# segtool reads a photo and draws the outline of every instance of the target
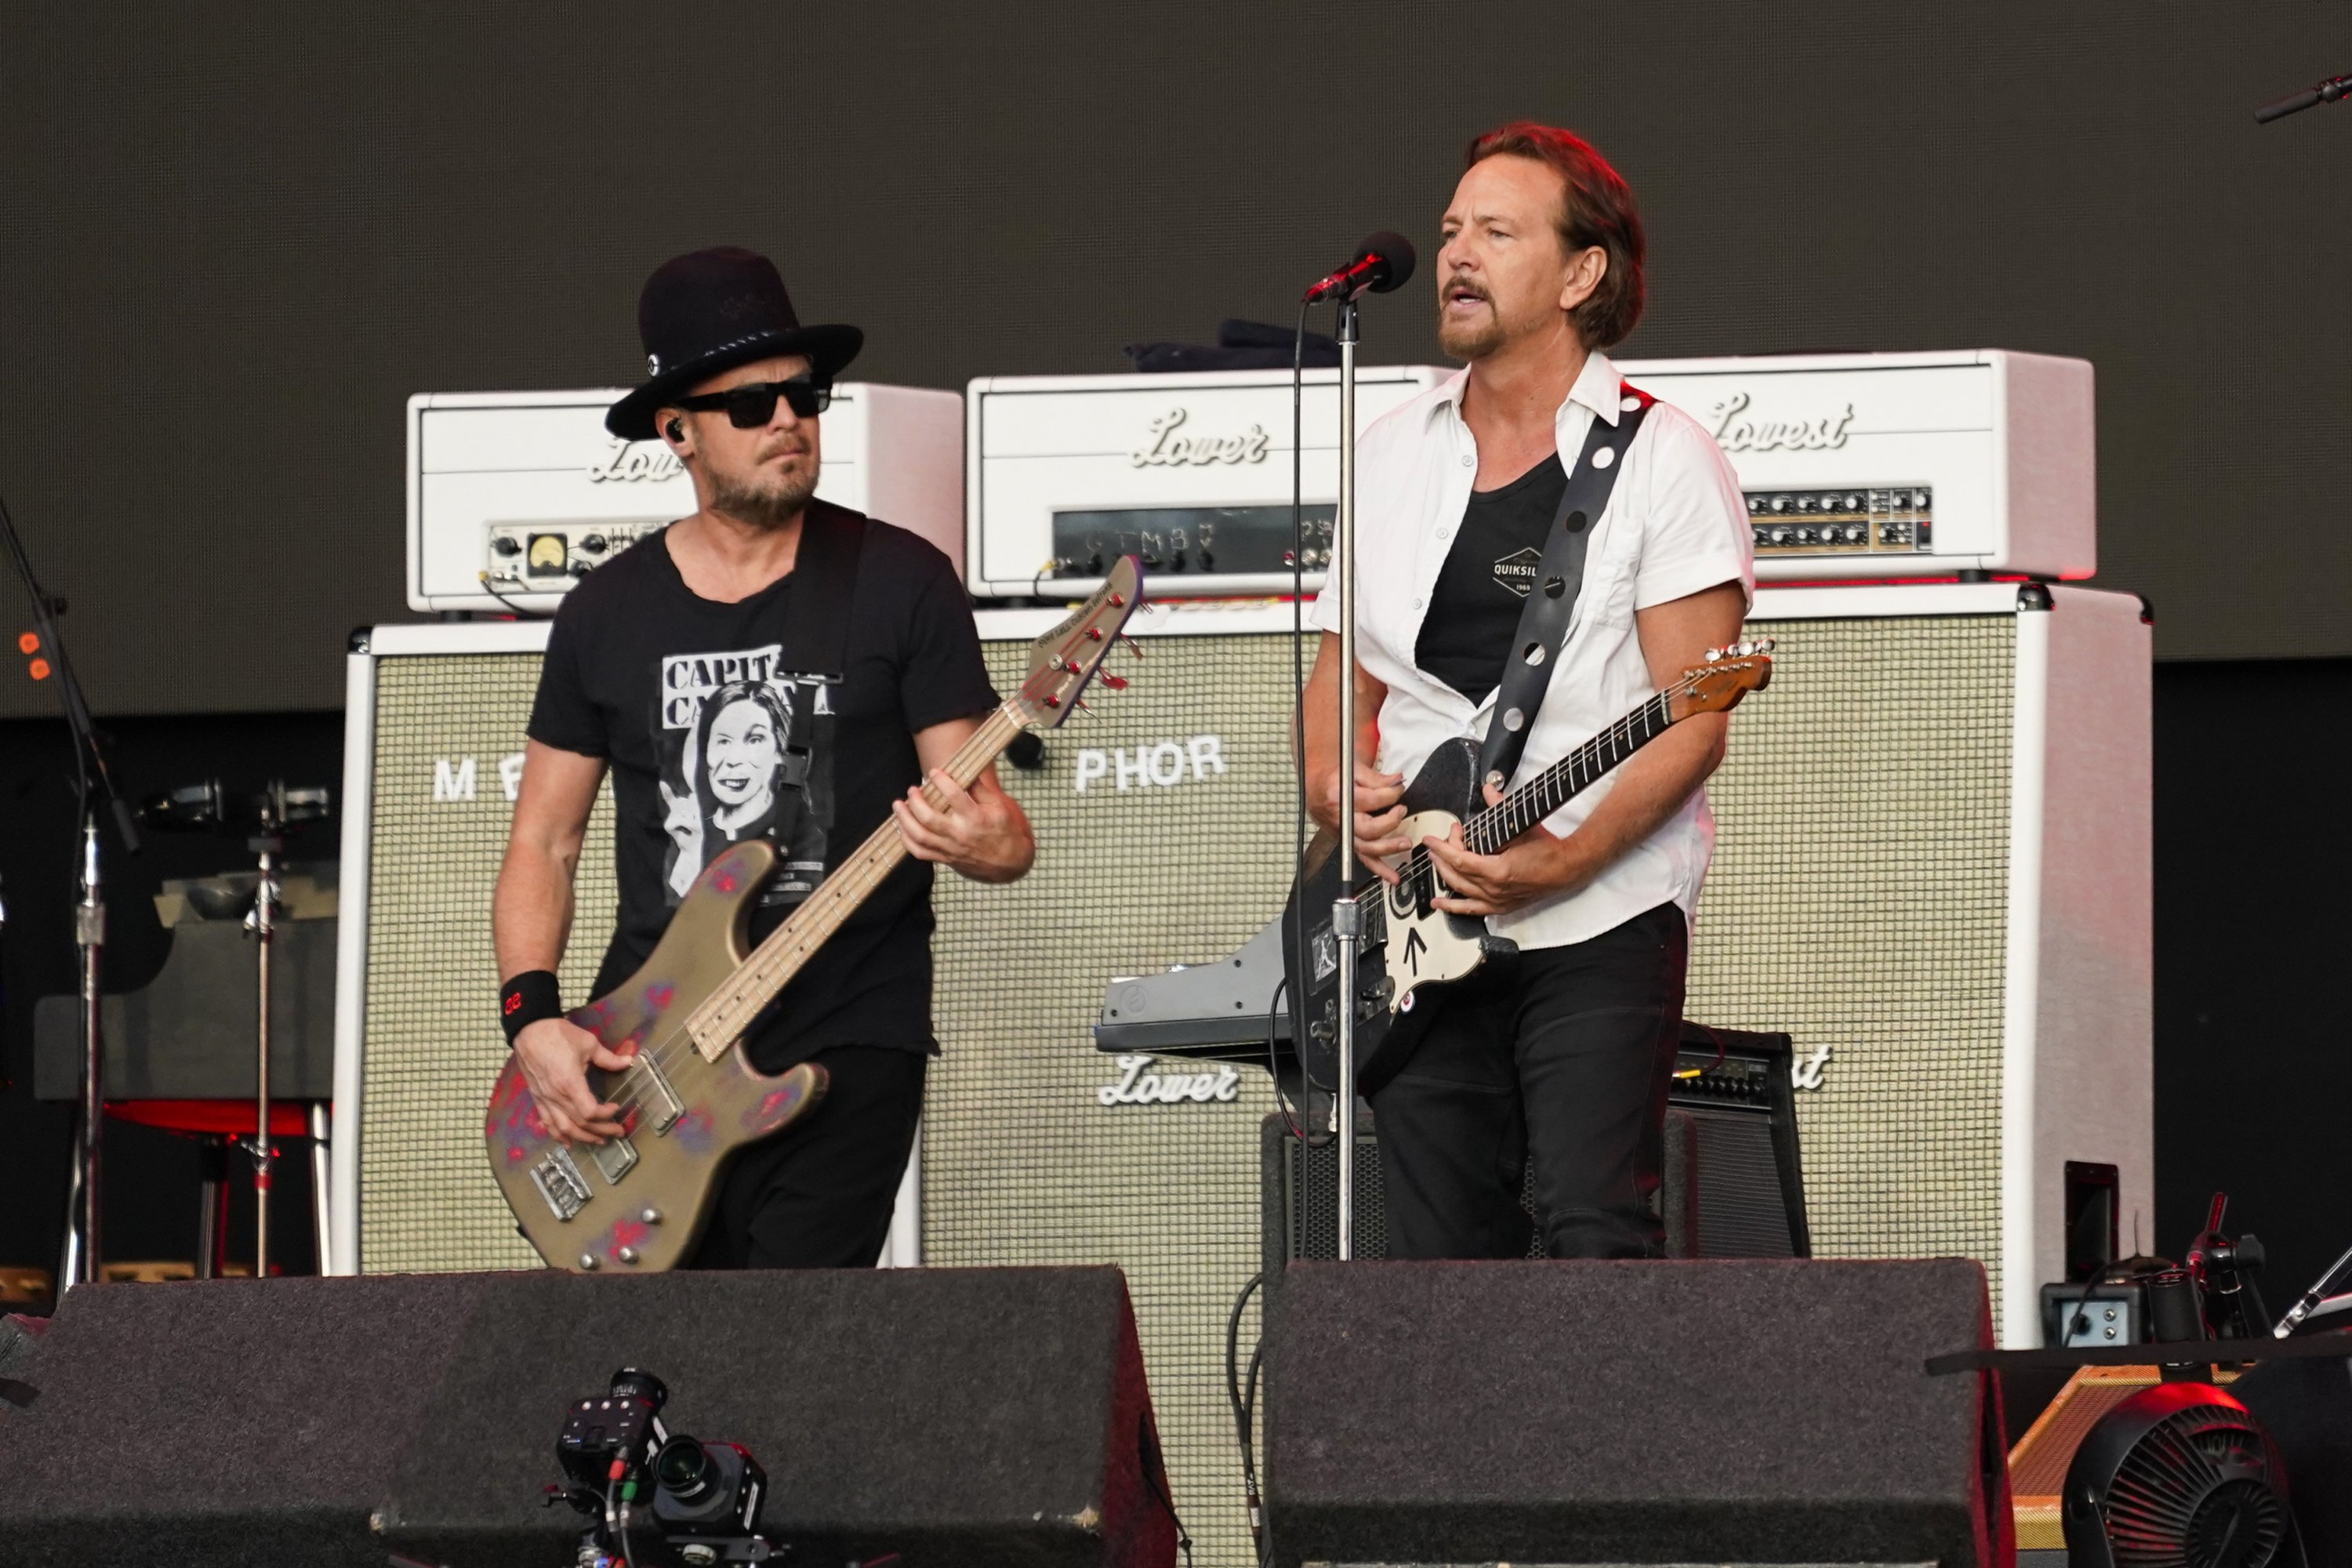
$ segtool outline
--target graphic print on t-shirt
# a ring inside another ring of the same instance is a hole
[[[1541,551],[1529,546],[1497,559],[1494,563],[1494,579],[1498,585],[1520,598],[1525,599],[1532,590],[1541,560]]]
[[[667,900],[675,906],[708,863],[733,844],[755,837],[770,837],[779,847],[780,869],[761,900],[766,904],[798,902],[824,875],[827,825],[811,806],[810,775],[830,764],[824,753],[827,724],[814,721],[829,711],[822,684],[798,681],[780,668],[781,644],[751,649],[669,656],[661,660],[656,749],[660,758],[660,789],[670,843],[663,868]]]

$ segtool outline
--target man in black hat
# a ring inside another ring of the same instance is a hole
[[[620,1134],[619,1109],[591,1092],[585,1070],[628,1065],[562,1016],[554,977],[572,918],[572,877],[601,779],[614,775],[618,921],[594,987],[603,995],[641,966],[702,867],[736,841],[765,836],[779,848],[779,869],[757,908],[751,938],[761,941],[839,860],[892,815],[912,851],[797,976],[743,1044],[754,1066],[770,1074],[811,1058],[826,1068],[829,1086],[818,1108],[736,1158],[696,1263],[701,1267],[866,1267],[877,1260],[918,1121],[928,1056],[937,1050],[929,1013],[932,863],[986,882],[1018,879],[1034,858],[1028,823],[990,771],[964,791],[940,770],[995,705],[963,587],[948,559],[917,535],[814,499],[820,468],[819,421],[835,377],[863,344],[856,327],[800,325],[776,269],[762,257],[727,247],[670,260],[647,280],[638,311],[651,378],[612,408],[605,424],[617,437],[664,440],[692,477],[699,510],[621,553],[569,594],[551,630],[494,915],[503,1024],[549,1130],[567,1142],[596,1143]],[[948,805],[935,809],[919,790],[927,772]]]

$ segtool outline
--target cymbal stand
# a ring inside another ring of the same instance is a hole
[[[254,1168],[256,1233],[255,1279],[268,1278],[268,1214],[273,1161],[270,1134],[271,956],[274,942],[275,918],[280,905],[278,874],[285,847],[282,827],[285,818],[282,781],[272,781],[262,799],[259,816],[260,833],[247,839],[247,847],[257,855],[259,875],[253,905],[244,923],[257,942],[257,1131],[247,1146]]]

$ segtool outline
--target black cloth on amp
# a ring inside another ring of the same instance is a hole
[[[707,601],[688,589],[660,532],[623,552],[569,593],[553,623],[528,732],[535,742],[609,763],[614,792],[618,921],[594,987],[601,995],[626,979],[648,956],[696,874],[730,844],[758,835],[776,841],[781,865],[754,913],[751,940],[763,940],[815,884],[889,816],[890,805],[921,777],[912,734],[938,723],[982,715],[996,705],[966,595],[951,563],[931,544],[901,529],[867,521],[856,570],[841,680],[819,684],[779,668],[794,613],[795,573],[738,604]],[[904,860],[785,990],[746,1042],[753,1065],[774,1073],[828,1046],[866,1045],[932,1052],[929,866]]]
[[[1529,1161],[1547,1256],[1557,1258],[1655,1258],[1664,1255],[1664,1226],[1649,1206],[1662,1176],[1664,1120],[1681,1029],[1688,939],[1680,908],[1668,902],[1583,942],[1533,950],[1486,966],[1444,995],[1439,1015],[1397,1074],[1371,1096],[1381,1163],[1390,1257],[1403,1258],[1508,1258],[1527,1256],[1531,1221],[1519,1201]]]
[[[1476,703],[1496,690],[1568,484],[1568,475],[1556,453],[1544,458],[1518,478],[1496,489],[1473,493],[1440,573],[1416,640],[1415,660],[1419,667]]]

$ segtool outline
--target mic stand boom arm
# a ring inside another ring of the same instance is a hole
[[[99,823],[99,801],[110,805],[121,844],[134,855],[140,847],[129,807],[115,788],[101,742],[61,638],[56,617],[64,606],[42,589],[5,501],[0,500],[0,534],[33,607],[37,651],[48,658],[75,750],[80,806],[79,826],[79,896],[76,906],[76,942],[79,952],[79,1016],[83,1070],[69,1181],[68,1213],[55,1293],[59,1297],[73,1285],[96,1279],[100,1249],[100,1176],[103,1109],[100,991],[105,928]]]

